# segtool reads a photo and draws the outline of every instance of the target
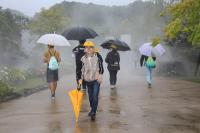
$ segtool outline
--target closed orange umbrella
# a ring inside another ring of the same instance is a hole
[[[70,91],[69,90],[68,94],[70,98],[72,105],[74,109],[75,116],[76,120],[77,123],[78,121],[79,116],[81,108],[81,107],[83,96],[83,92],[76,89],[74,89]]]

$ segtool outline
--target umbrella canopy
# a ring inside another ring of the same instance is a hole
[[[37,43],[38,43],[46,45],[61,46],[70,46],[70,42],[69,44],[68,40],[64,39],[66,38],[62,36],[57,34],[44,34],[46,35],[42,35],[37,41]]]
[[[87,39],[94,38],[99,35],[95,32],[95,31],[90,28],[82,27],[76,27],[69,29],[65,31],[64,31],[62,35],[64,36],[69,40],[83,40]]]
[[[83,96],[83,92],[81,91],[76,90],[78,89],[74,89],[70,91],[69,90],[68,94],[70,98],[74,111],[76,120],[77,123],[78,121],[78,120],[80,112],[82,102]]]
[[[119,40],[109,40],[100,45],[102,46],[102,47],[106,49],[110,49],[111,48],[111,44],[112,45],[116,46],[116,50],[121,51],[127,51],[131,50],[127,43],[124,42]]]
[[[153,43],[145,43],[139,48],[140,54],[148,56],[153,56],[158,57],[162,56],[165,52],[165,50],[161,44],[159,44],[154,47],[151,45]]]

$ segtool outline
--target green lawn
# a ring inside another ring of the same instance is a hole
[[[20,92],[24,90],[26,88],[32,88],[37,87],[41,85],[43,85],[47,82],[42,78],[31,78],[33,79],[28,79],[25,83],[15,86],[12,87],[16,89],[14,91],[16,92]]]

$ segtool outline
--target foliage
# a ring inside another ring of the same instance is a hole
[[[35,74],[38,74],[34,71],[36,70],[28,69],[29,70],[18,69],[12,68],[2,67],[4,68],[0,68],[0,81],[7,83],[7,84],[12,85],[22,83],[26,81],[27,79],[35,77],[37,77],[39,76]]]
[[[57,6],[54,7],[49,9],[42,9],[42,11],[38,14],[36,14],[34,18],[32,20],[28,25],[28,29],[29,27],[33,33],[38,34],[52,33],[61,31],[63,27],[65,27],[68,23],[68,22],[62,15],[64,11],[64,9]]]
[[[0,98],[1,98],[8,95],[9,94],[13,91],[13,90],[9,88],[7,84],[1,81],[0,82]]]
[[[165,28],[165,35],[167,38],[168,39],[176,39],[177,36],[183,33],[186,35],[188,35],[184,37],[188,39],[186,40],[194,45],[192,46],[199,47],[200,47],[200,0],[182,0],[168,5],[164,12],[160,15],[170,15],[171,19]]]
[[[147,2],[137,1],[130,4],[126,6],[115,6],[111,7],[92,4],[87,4],[72,2],[67,2],[65,1],[52,7],[46,10],[42,10],[41,12],[34,16],[31,22],[30,21],[29,27],[34,33],[41,34],[57,31],[55,32],[61,32],[67,28],[75,26],[81,26],[90,27],[94,29],[101,35],[106,36],[118,36],[121,34],[132,34],[135,40],[142,40],[147,41],[149,35],[151,37],[161,34],[161,31],[165,24],[164,19],[159,16],[161,9],[159,4],[148,1]]]

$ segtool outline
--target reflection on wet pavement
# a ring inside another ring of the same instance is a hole
[[[99,104],[96,122],[89,121],[91,120],[87,115],[90,110],[90,107],[87,93],[84,94],[83,102],[79,121],[76,125],[72,107],[67,93],[74,86],[66,86],[66,83],[74,82],[72,77],[67,76],[60,83],[56,95],[56,100],[52,101],[50,98],[49,90],[43,91],[24,98],[22,98],[5,103],[0,104],[0,132],[3,133],[200,133],[200,92],[200,84],[197,84],[189,82],[161,77],[154,79],[153,87],[150,90],[143,81],[145,77],[134,77],[130,78],[123,77],[119,77],[119,83],[116,89],[112,89],[108,88],[108,82],[104,82],[102,85],[99,98]]]

